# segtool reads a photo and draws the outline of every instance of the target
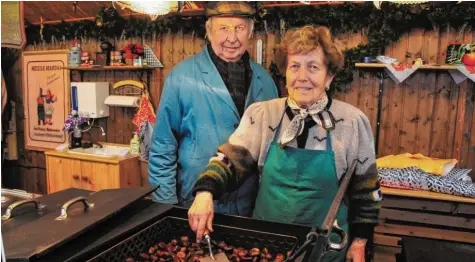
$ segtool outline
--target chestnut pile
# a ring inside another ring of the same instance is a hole
[[[207,244],[203,243],[197,243],[190,241],[189,237],[186,236],[182,236],[179,241],[174,239],[168,243],[160,242],[150,248],[145,252],[140,253],[136,258],[129,257],[125,262],[153,262],[157,261],[176,262],[198,262],[203,256],[209,256],[209,252]],[[225,253],[230,261],[235,262],[245,261],[256,262],[284,262],[287,256],[281,253],[273,255],[265,248],[261,249],[257,248],[253,248],[249,250],[241,247],[236,248],[221,241],[221,242],[213,244],[213,252],[215,255],[219,253]],[[286,255],[290,256],[290,250]]]

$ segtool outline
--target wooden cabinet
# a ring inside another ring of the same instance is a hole
[[[51,193],[73,187],[94,191],[105,189],[132,187],[142,187],[140,165],[138,156],[133,156],[121,158],[105,158],[74,154],[65,152],[45,151],[46,159],[47,181],[47,192]]]
[[[47,188],[48,193],[50,193],[58,191],[72,187],[77,188],[81,188],[81,168],[80,161],[72,159],[55,157],[49,157],[47,154]],[[50,173],[53,176],[49,176]]]

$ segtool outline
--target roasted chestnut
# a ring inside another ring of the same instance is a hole
[[[176,253],[178,248],[177,246],[172,244],[173,243],[169,243],[167,247],[168,252],[172,253]]]
[[[174,246],[178,245],[178,241],[175,239],[173,239],[173,241],[172,239],[170,243]]]
[[[181,252],[181,251],[177,253],[177,257],[182,260],[184,260],[186,257],[186,253],[185,252]]]
[[[284,255],[279,253],[280,254],[277,254],[274,261],[277,262],[283,262],[285,259]]]
[[[240,261],[244,261],[249,262],[253,261],[253,257],[251,256],[240,256]]]
[[[241,247],[239,248],[238,249],[238,253],[237,251],[238,256],[242,258],[248,256],[248,254],[249,252],[245,249]]]
[[[235,262],[239,262],[241,261],[240,257],[236,254],[233,254],[229,259],[230,261]]]
[[[170,258],[172,254],[170,252],[166,251],[161,251],[160,253],[160,257],[163,258],[168,259],[166,258]]]
[[[187,236],[182,236],[178,238],[180,240],[174,239],[167,243],[165,242],[159,242],[140,253],[136,260],[131,257],[127,258],[126,262],[141,262],[139,261],[157,262],[161,261],[168,262],[198,262],[204,255],[209,253],[207,244],[203,242],[199,243],[190,242],[190,238]],[[248,262],[284,262],[286,257],[292,256],[292,252],[279,253],[274,257],[266,247],[261,249],[256,247],[250,249],[242,248],[244,247],[235,248],[223,241],[213,242],[213,254],[225,253],[229,260],[229,261]]]
[[[189,242],[189,237],[187,236],[183,236],[179,238],[181,239],[180,240],[182,244],[182,245],[187,246],[188,246]]]
[[[292,256],[293,252],[291,251],[289,251],[286,253],[287,257],[287,258],[291,256]]]
[[[164,242],[159,242],[158,245],[159,249],[162,250],[167,250],[167,244]]]
[[[255,257],[256,256],[260,256],[261,252],[259,248],[252,248],[250,254],[251,252],[251,256]]]
[[[231,245],[226,245],[225,244],[224,249],[227,254],[232,254],[234,250],[234,247]]]

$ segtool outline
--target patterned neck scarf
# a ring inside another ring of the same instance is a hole
[[[295,116],[290,123],[284,132],[280,139],[280,145],[282,148],[291,142],[299,136],[302,132],[304,128],[305,119],[309,116],[318,124],[322,124],[317,114],[324,110],[329,101],[326,93],[321,99],[316,102],[311,106],[309,108],[305,109],[300,108],[295,101],[293,101],[290,97],[286,100],[288,105],[292,110]]]

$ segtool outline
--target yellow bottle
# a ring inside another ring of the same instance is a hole
[[[139,154],[140,152],[140,140],[136,132],[133,132],[134,135],[130,142],[130,153],[133,154]]]

